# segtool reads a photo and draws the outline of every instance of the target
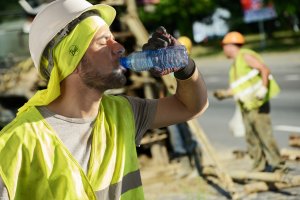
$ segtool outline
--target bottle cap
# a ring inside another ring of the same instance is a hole
[[[121,65],[126,68],[129,69],[130,67],[129,68],[130,64],[129,61],[127,57],[122,57],[119,59],[120,65]]]

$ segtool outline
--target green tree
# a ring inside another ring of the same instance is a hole
[[[13,18],[14,18],[23,14],[22,8],[21,7],[18,2],[18,0],[12,0],[8,1],[2,0],[4,1],[0,1],[0,22],[1,22],[6,19]]]
[[[285,14],[292,15],[296,15],[300,13],[300,1],[298,0],[291,0],[287,1],[277,0],[265,0],[265,2],[266,4],[271,2],[272,4],[272,1],[274,5],[278,14],[281,15]]]
[[[300,1],[298,0],[291,0],[287,1],[277,0],[265,0],[266,3],[273,2],[273,3],[278,15],[278,19],[281,23],[282,24],[282,28],[287,28],[298,26],[298,30],[299,29],[300,13]]]
[[[165,26],[170,32],[177,30],[179,31],[181,35],[186,35],[192,38],[192,25],[195,20],[200,20],[204,17],[211,14],[214,9],[214,2],[211,0],[160,0],[160,3],[156,5],[155,11],[151,13],[146,12],[141,6],[139,9],[139,15],[148,30],[152,31],[159,25]]]

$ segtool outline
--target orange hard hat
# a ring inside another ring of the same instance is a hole
[[[245,39],[243,35],[241,33],[237,32],[233,31],[235,32],[230,32],[225,35],[222,41],[223,46],[225,44],[243,44],[245,43]]]

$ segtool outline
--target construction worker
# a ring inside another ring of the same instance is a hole
[[[280,157],[280,153],[272,133],[271,121],[269,113],[270,111],[270,104],[269,100],[280,92],[279,87],[270,73],[270,69],[265,64],[259,54],[250,49],[242,48],[245,43],[245,38],[240,32],[230,32],[225,35],[222,41],[223,50],[226,57],[233,60],[229,73],[229,81],[230,85],[229,89],[219,89],[214,92],[214,96],[220,100],[233,96],[234,98],[240,106],[246,133],[246,139],[248,146],[248,152],[253,161],[252,171],[277,171],[284,169],[284,164]]]
[[[110,6],[102,4],[93,5],[84,0],[57,0],[47,5],[35,18],[31,26],[29,37],[29,47],[32,59],[41,76],[48,81],[47,89],[39,91],[19,110],[17,117],[0,132],[0,199],[62,199],[66,200],[119,199],[127,200],[138,199],[144,199],[136,148],[139,144],[144,132],[148,129],[162,127],[188,120],[202,114],[208,106],[206,86],[192,59],[187,66],[181,69],[174,68],[174,72],[177,83],[177,90],[175,95],[164,98],[152,100],[142,99],[136,97],[105,95],[105,90],[121,87],[125,84],[124,68],[118,62],[126,49],[115,40],[109,28],[115,17],[116,13],[115,9]],[[145,45],[143,49],[155,49],[177,44],[177,41],[162,28],[159,28]]]
[[[191,54],[192,46],[192,41],[186,36],[181,36],[177,39],[179,43],[185,46],[189,55]]]

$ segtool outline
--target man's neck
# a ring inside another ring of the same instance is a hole
[[[88,118],[95,117],[98,113],[100,103],[102,95],[95,91],[90,89],[91,90],[82,89],[74,87],[73,89],[68,88],[68,90],[64,90],[62,87],[61,95],[47,106],[48,109],[53,112],[66,117],[75,118]]]

